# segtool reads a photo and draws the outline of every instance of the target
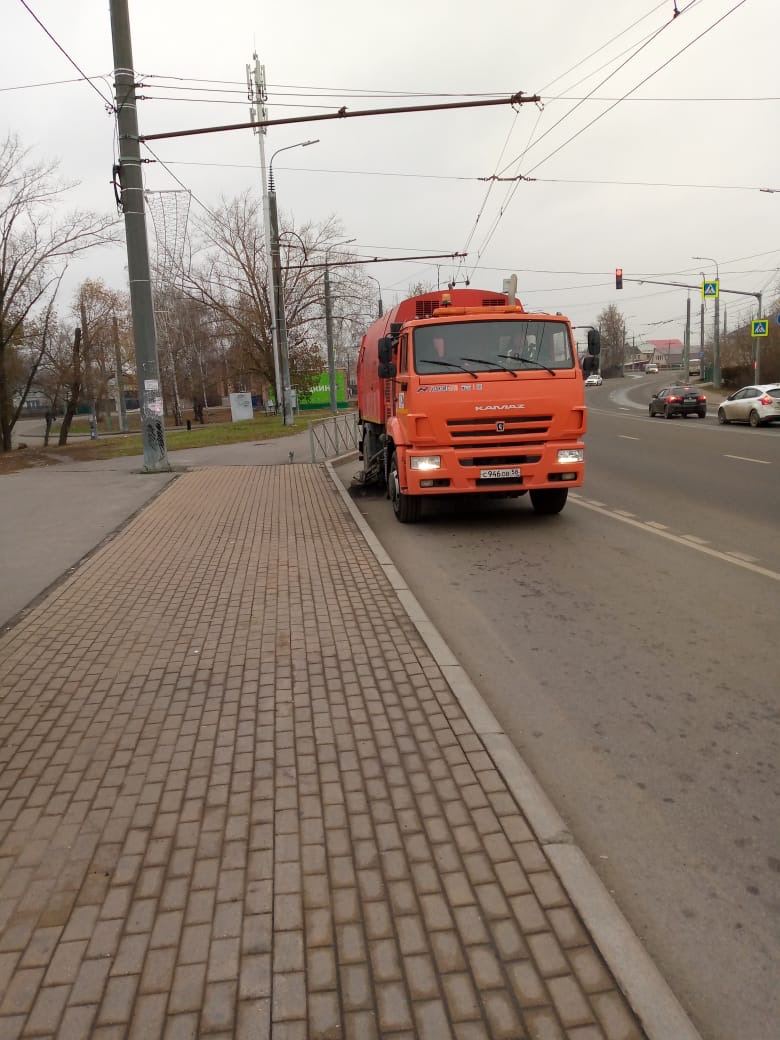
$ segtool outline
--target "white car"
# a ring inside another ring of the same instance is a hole
[[[648,374],[657,374],[659,370],[657,364],[653,363],[648,363],[645,368],[645,372]]]
[[[747,386],[733,393],[719,405],[717,414],[720,424],[732,422],[748,422],[752,428],[780,421],[780,385],[774,383]]]
[[[602,385],[603,381],[602,376],[597,373],[591,373],[586,379],[584,384],[586,387],[591,386],[598,386]]]

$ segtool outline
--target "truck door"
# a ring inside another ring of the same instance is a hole
[[[398,353],[398,366],[397,375],[395,383],[395,393],[394,410],[396,414],[405,411],[406,407],[406,398],[409,368],[409,335],[406,333],[400,337]]]

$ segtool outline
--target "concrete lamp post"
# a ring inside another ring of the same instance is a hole
[[[329,385],[330,409],[335,416],[338,412],[335,371],[335,357],[333,337],[333,327],[328,257],[334,249],[356,242],[355,238],[350,239],[328,246],[325,251],[324,286],[324,296]]]
[[[288,344],[281,269],[280,248],[277,201],[273,175],[273,162],[277,155],[285,151],[318,143],[319,139],[300,142],[278,149],[273,153],[269,162],[268,191],[268,204],[271,244],[271,294],[275,304],[275,313],[280,359],[280,370],[281,388],[276,388],[281,399],[284,426],[292,425],[294,421],[292,410]]]

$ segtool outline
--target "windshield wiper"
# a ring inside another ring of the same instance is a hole
[[[500,354],[497,356],[511,360],[518,361],[538,366],[544,369],[554,376],[557,376],[557,372],[546,365],[534,359],[522,356],[518,357],[506,354]]]
[[[446,361],[430,359],[418,359],[421,363],[439,365],[455,368],[470,374],[475,379],[479,378],[476,373],[462,365],[456,363],[452,361]]]
[[[462,357],[461,360],[471,362],[476,364],[492,366],[510,374],[517,379],[517,373],[511,369],[496,362],[491,360],[474,358],[472,357]]]

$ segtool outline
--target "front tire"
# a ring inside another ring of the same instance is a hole
[[[728,424],[729,422],[723,409],[719,408],[717,413],[717,417],[719,424],[724,425]]]
[[[749,423],[752,428],[757,428],[761,425],[761,421],[759,415],[755,410],[751,410],[749,417]]]
[[[401,492],[397,455],[394,451],[391,461],[389,477],[389,491],[394,514],[397,520],[402,523],[415,523],[419,519],[421,507],[421,497],[407,494]]]
[[[549,516],[550,515],[555,515],[561,512],[566,503],[568,495],[568,487],[556,489],[539,489],[530,491],[530,498],[533,509],[537,514]]]

